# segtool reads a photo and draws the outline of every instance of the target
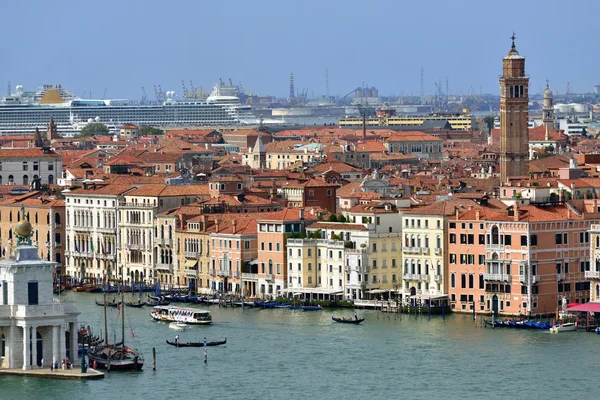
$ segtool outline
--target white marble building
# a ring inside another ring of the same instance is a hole
[[[53,297],[53,273],[56,263],[39,259],[38,249],[30,244],[31,224],[23,219],[15,228],[17,235],[22,234],[11,258],[0,262],[0,368],[21,368],[25,370],[40,368],[44,359],[44,368],[48,368],[52,359],[60,362],[67,357],[67,348],[77,349],[77,319],[78,313],[75,304],[57,301]],[[67,343],[67,330],[70,334],[70,343]],[[73,361],[77,361],[76,356]]]

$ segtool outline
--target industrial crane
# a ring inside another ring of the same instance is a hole
[[[185,86],[184,80],[180,81],[182,82],[182,86],[184,98],[188,99],[189,97],[188,91],[186,87]]]
[[[144,87],[142,87],[143,95],[141,103],[143,105],[145,104],[147,96],[146,97],[146,93]]]
[[[359,87],[352,89],[350,92],[343,96],[336,99],[335,102],[336,103],[338,104],[347,97],[352,94],[356,92],[355,91],[360,89],[362,88]]]

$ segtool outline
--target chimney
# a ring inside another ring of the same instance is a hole
[[[478,208],[475,212],[475,217],[476,221],[479,221],[480,219],[480,211]]]
[[[520,202],[516,201],[513,206],[513,220],[516,222],[520,221],[519,220],[519,203]]]
[[[207,227],[206,220],[206,215],[202,215],[200,219],[200,231],[205,231]]]
[[[299,218],[300,220],[304,220],[304,214],[305,210],[302,208],[300,208],[299,211]]]
[[[570,220],[572,216],[572,212],[570,208],[567,208],[567,218]]]
[[[218,233],[219,231],[219,226],[220,222],[218,218],[215,221],[216,232]]]
[[[237,222],[237,220],[235,219],[233,219],[232,224],[232,228],[233,232],[231,233],[236,234]]]

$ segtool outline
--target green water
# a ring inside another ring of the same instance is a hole
[[[600,389],[595,381],[600,354],[600,335],[574,332],[554,335],[538,330],[487,329],[476,326],[470,315],[435,316],[428,320],[427,316],[390,315],[365,310],[365,323],[359,326],[331,322],[331,311],[305,312],[277,309],[268,310],[219,308],[210,306],[214,323],[210,326],[191,327],[184,332],[174,332],[167,325],[150,320],[148,308],[126,310],[126,339],[128,345],[142,351],[146,359],[145,371],[137,373],[110,373],[101,381],[66,381],[16,377],[0,377],[0,399],[180,399],[197,398],[220,399],[269,399],[302,398],[353,399],[369,397],[423,399],[454,398],[561,398],[600,399]],[[95,295],[71,293],[64,297],[77,301],[81,320],[100,329],[102,325],[102,308],[94,304]],[[173,339],[177,333],[182,341],[216,340],[227,336],[227,346],[208,348],[208,363],[204,365],[202,348],[175,348],[166,344],[164,339]],[[109,336],[120,333],[116,309],[109,311]],[[151,369],[152,347],[157,350],[157,371]],[[335,315],[352,316],[352,310],[339,310]],[[130,336],[134,327],[135,337]]]

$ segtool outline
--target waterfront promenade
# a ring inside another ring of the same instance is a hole
[[[367,318],[360,326],[333,323],[330,315],[351,316],[352,310],[326,310],[318,312],[303,312],[284,309],[243,309],[211,307],[213,325],[192,327],[183,332],[170,331],[167,324],[155,323],[149,316],[150,308],[125,308],[126,344],[141,350],[145,357],[144,371],[137,373],[107,373],[104,380],[81,382],[33,379],[14,376],[0,376],[3,398],[109,398],[117,395],[133,399],[170,399],[174,396],[189,398],[198,396],[223,399],[272,399],[308,397],[346,400],[368,396],[465,399],[524,397],[524,388],[532,398],[568,396],[580,399],[600,398],[600,390],[593,380],[575,376],[565,376],[564,371],[593,371],[600,355],[600,335],[576,333],[550,334],[544,331],[496,329],[482,329],[469,315],[419,316],[359,309],[358,314]],[[64,297],[77,301],[81,322],[94,326],[96,332],[101,329],[103,308],[93,304],[98,295],[69,293]],[[175,348],[166,344],[165,339],[172,340],[177,333],[182,341],[227,338],[227,346],[208,348],[208,362],[203,364],[203,349]],[[109,309],[109,337],[121,340],[118,311]],[[152,370],[152,346],[157,350],[157,371]]]

